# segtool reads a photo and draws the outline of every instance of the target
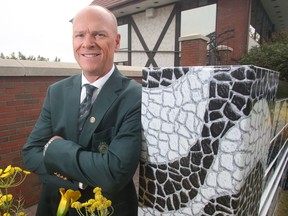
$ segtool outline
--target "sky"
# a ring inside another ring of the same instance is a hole
[[[32,55],[36,57],[39,55],[53,61],[57,57],[61,59],[61,62],[76,62],[73,55],[72,42],[72,23],[70,21],[78,11],[80,9],[90,4],[94,0],[1,0],[0,3],[0,53],[2,53],[6,56],[10,56],[14,52],[18,57],[18,52],[20,52],[26,56]]]
[[[62,62],[76,62],[73,55],[72,42],[72,23],[69,22],[80,9],[90,4],[94,0],[0,0],[0,52],[9,57],[14,52],[17,57],[19,52],[28,57],[31,55],[35,57],[39,55],[52,61],[57,57]],[[183,12],[181,36],[193,33],[199,33],[205,35],[215,30],[216,7],[214,5]],[[121,45],[125,46],[125,35],[119,30],[122,35],[122,40]],[[198,23],[200,19],[201,24]]]

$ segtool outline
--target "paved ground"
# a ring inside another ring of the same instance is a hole
[[[277,209],[276,210],[275,216],[287,216],[288,214],[288,190],[286,190],[281,193],[280,198]]]

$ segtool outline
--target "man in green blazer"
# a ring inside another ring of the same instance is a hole
[[[77,13],[73,20],[73,44],[74,56],[82,70],[82,74],[76,75],[55,83],[49,86],[40,116],[23,148],[22,153],[25,165],[33,172],[38,174],[43,185],[36,216],[55,216],[61,196],[59,192],[60,186],[69,189],[80,190],[82,202],[94,197],[93,191],[94,187],[101,187],[104,196],[112,201],[115,216],[137,216],[137,195],[133,181],[133,176],[137,168],[140,156],[141,144],[141,86],[133,80],[123,76],[114,65],[114,54],[119,48],[120,36],[117,32],[117,22],[115,16],[105,8],[98,6],[88,6]],[[78,122],[79,110],[86,96],[86,83],[95,87],[92,96],[92,106],[81,129]],[[74,209],[70,209],[68,215],[77,215]]]

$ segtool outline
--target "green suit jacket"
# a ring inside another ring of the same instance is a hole
[[[105,196],[112,201],[115,216],[137,216],[137,196],[133,181],[133,176],[137,168],[140,156],[141,144],[141,86],[135,81],[123,76],[116,68],[99,93],[83,127],[81,134],[77,133],[77,122],[80,102],[81,80],[81,75],[76,75],[55,83],[48,88],[40,116],[23,148],[22,153],[25,166],[33,172],[39,175],[43,185],[37,211],[37,216],[55,216],[60,199],[59,187],[77,190],[80,181],[89,187],[80,191],[82,195],[81,200],[85,201],[94,197],[92,191],[95,186],[101,187]],[[43,157],[43,147],[53,135],[60,135],[64,140],[57,139],[52,142]],[[65,180],[55,176],[55,172],[69,179]],[[68,215],[78,215],[70,209]]]

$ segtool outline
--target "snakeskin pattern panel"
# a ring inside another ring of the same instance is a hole
[[[267,166],[274,114],[271,110],[274,106],[279,73],[254,66],[203,66],[191,67],[147,68],[143,70],[142,93],[142,120],[143,134],[139,184],[139,215],[182,215],[257,215],[262,190],[264,170]]]

